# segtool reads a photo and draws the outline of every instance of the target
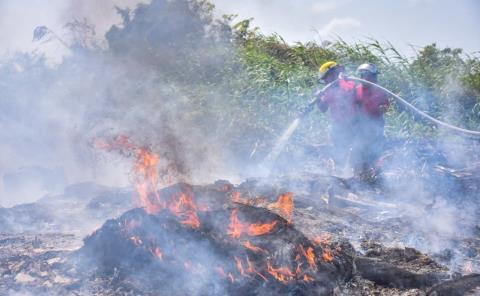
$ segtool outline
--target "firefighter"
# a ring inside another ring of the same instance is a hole
[[[343,74],[345,68],[332,60],[321,65],[319,69],[319,79],[325,83],[333,83],[333,85],[324,92],[316,94],[317,98],[317,105],[321,112],[325,112],[330,109],[331,125],[330,138],[333,148],[331,154],[336,168],[344,169],[348,163],[349,154],[353,146],[355,133],[354,128],[356,112],[354,103],[355,97],[355,82],[344,79]]]
[[[355,88],[355,105],[357,109],[357,135],[355,148],[356,154],[354,157],[354,175],[361,179],[369,181],[374,181],[378,174],[378,168],[375,164],[383,151],[384,145],[384,124],[385,126],[384,116],[390,105],[387,95],[382,91],[367,83],[360,83]],[[366,63],[359,66],[357,70],[359,77],[370,82],[377,83],[378,79],[378,69],[375,64]]]

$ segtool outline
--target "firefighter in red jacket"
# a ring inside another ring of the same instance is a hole
[[[332,121],[331,126],[330,139],[333,145],[332,153],[332,157],[335,163],[335,168],[343,169],[348,161],[350,151],[353,147],[354,142],[355,130],[354,126],[356,113],[355,104],[355,83],[343,78],[344,67],[332,61],[322,64],[319,70],[320,74],[319,79],[326,83],[334,82],[334,84],[324,92],[316,95],[318,97],[317,104],[321,112],[326,112],[329,108]]]
[[[384,141],[384,114],[388,109],[390,105],[387,95],[382,91],[367,83],[361,83],[355,87],[355,103],[357,110],[357,135],[355,148],[356,154],[354,157],[354,175],[362,179],[374,180],[378,172],[375,164],[383,151]],[[357,70],[358,75],[363,79],[377,84],[378,70],[374,64],[367,63],[359,66]]]

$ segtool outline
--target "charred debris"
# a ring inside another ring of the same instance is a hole
[[[478,172],[475,168],[449,169],[438,164],[425,169],[425,186],[436,186],[432,180],[449,180],[458,186],[458,197],[449,192],[449,197],[433,196],[431,202],[399,200],[382,185],[366,185],[352,180],[312,173],[305,173],[267,178],[250,179],[236,186],[224,180],[203,186],[178,183],[159,190],[153,182],[158,177],[149,173],[156,156],[135,146],[129,146],[130,151],[136,156],[135,169],[137,173],[137,193],[87,184],[80,184],[69,188],[64,196],[49,197],[64,200],[66,208],[76,206],[78,217],[112,217],[87,236],[77,228],[85,224],[75,219],[75,214],[67,213],[70,220],[43,211],[45,200],[29,205],[32,210],[22,210],[22,221],[17,214],[25,205],[3,210],[1,218],[25,229],[4,228],[0,239],[1,265],[0,289],[5,293],[29,292],[39,295],[234,295],[477,295],[480,284],[479,263],[480,244],[478,222],[478,209],[467,199],[477,195]],[[456,203],[455,231],[431,226],[448,216],[444,209],[444,198],[450,203]],[[385,170],[384,181],[408,182],[408,171],[401,173]],[[122,203],[132,194],[138,198],[135,203]],[[63,225],[62,234],[54,231],[58,225]]]

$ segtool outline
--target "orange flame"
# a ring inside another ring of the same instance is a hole
[[[303,277],[303,281],[308,282],[314,281],[313,280],[313,278],[305,274]]]
[[[233,209],[230,216],[230,222],[229,226],[227,230],[227,234],[234,238],[239,238],[242,232],[243,226],[241,222],[239,220],[237,214],[237,209]]]
[[[315,257],[314,251],[312,247],[309,247],[307,250],[306,254],[307,262],[311,268],[316,268]]]
[[[197,228],[200,226],[200,222],[196,212],[197,208],[196,204],[194,203],[192,198],[190,194],[186,194],[182,192],[178,198],[175,196],[171,196],[168,205],[168,209],[176,216],[181,219],[181,223],[185,225],[189,226],[193,228]]]
[[[239,238],[243,232],[250,236],[257,236],[265,234],[271,232],[277,223],[277,221],[272,221],[271,223],[259,224],[244,224],[239,221],[237,214],[237,209],[233,209],[230,216],[230,222],[229,226],[227,230],[227,234],[234,238]]]
[[[248,264],[247,272],[250,273],[254,273],[255,271],[255,270],[251,261],[250,262],[248,255],[247,258],[247,266]]]
[[[314,250],[312,247],[308,247],[306,251],[302,245],[298,245],[300,246],[298,248],[300,252],[305,258],[306,259],[309,266],[314,269],[317,267],[315,261],[315,257]]]
[[[248,249],[252,251],[257,253],[260,252],[267,253],[268,255],[268,251],[265,250],[250,243],[250,241],[245,241],[247,242],[243,242],[242,245]]]
[[[295,271],[296,276],[297,275],[301,273],[301,269],[302,263],[298,263],[297,266],[296,270]]]
[[[277,224],[277,221],[272,221],[271,223],[259,224],[251,224],[247,226],[247,230],[246,231],[248,235],[253,236],[257,236],[265,234],[271,232],[276,224]]]
[[[288,223],[291,223],[294,203],[293,202],[293,193],[289,192],[288,192],[278,196],[278,198],[276,202],[268,206],[268,208],[278,210],[280,215],[286,219]]]
[[[139,195],[141,206],[145,207],[146,212],[150,214],[156,213],[166,206],[161,201],[158,192],[158,172],[157,172],[159,160],[157,155],[142,147],[135,149],[136,157],[136,162],[134,166],[135,178],[134,180],[135,186]]]
[[[332,262],[334,258],[331,250],[329,249],[325,249],[323,250],[322,259],[326,262]]]
[[[280,282],[287,283],[294,278],[295,274],[290,271],[291,270],[286,267],[284,267],[274,268],[268,260],[267,263],[267,272]]]
[[[97,139],[94,144],[95,148],[107,150],[107,151],[118,150],[121,154],[129,156],[133,154],[135,161],[133,168],[134,175],[133,180],[133,184],[137,191],[139,198],[139,206],[144,207],[148,214],[156,213],[165,206],[160,201],[157,189],[158,189],[158,171],[159,157],[147,148],[133,144],[128,137],[124,135],[118,136],[112,141],[110,143],[102,139]]]

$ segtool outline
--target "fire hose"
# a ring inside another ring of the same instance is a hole
[[[415,113],[435,124],[438,126],[446,128],[469,136],[480,137],[480,131],[475,131],[462,128],[455,126],[437,119],[420,110],[404,99],[387,89],[377,84],[360,78],[348,76],[349,77],[344,76],[343,79],[351,80],[359,82],[370,85],[395,98],[395,99]],[[301,114],[302,117],[308,114],[313,109],[314,105],[319,101],[320,95],[330,88],[338,83],[338,79],[328,84],[322,89],[316,93],[316,99],[311,102],[304,110]]]

